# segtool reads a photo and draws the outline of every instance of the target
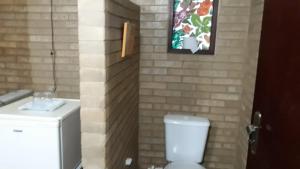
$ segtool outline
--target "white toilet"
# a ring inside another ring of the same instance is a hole
[[[166,140],[166,159],[170,162],[164,169],[206,169],[198,163],[202,162],[210,123],[208,119],[194,116],[177,115],[173,115],[169,114],[164,117]]]

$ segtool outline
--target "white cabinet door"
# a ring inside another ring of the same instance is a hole
[[[58,128],[50,125],[41,125],[34,122],[12,121],[0,120],[0,169],[60,169],[60,157],[59,132]]]

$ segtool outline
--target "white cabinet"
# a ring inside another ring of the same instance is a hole
[[[27,122],[7,120],[0,120],[0,131],[1,135],[0,144],[0,151],[1,149],[0,157],[1,161],[0,168],[3,169],[23,169],[24,167],[30,169],[60,169],[60,142],[59,135],[60,137],[59,129],[55,126],[42,126],[37,124],[33,121],[27,121]]]
[[[16,108],[27,101],[22,100],[21,103],[16,102],[15,105],[9,105],[0,109],[0,169],[75,169],[79,166],[81,161],[80,140],[80,125],[79,102],[69,101],[60,110],[52,112],[47,115],[41,113],[45,112],[21,112]]]

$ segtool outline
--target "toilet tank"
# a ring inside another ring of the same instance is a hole
[[[210,124],[209,120],[207,118],[203,118],[194,116],[176,115],[169,115],[164,116],[165,129],[166,149],[166,159],[169,161],[175,161],[194,162],[198,163],[202,162],[209,128]]]

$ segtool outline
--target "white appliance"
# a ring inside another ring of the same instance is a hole
[[[204,152],[209,129],[210,123],[208,119],[194,116],[174,115],[168,115],[164,116],[165,129],[166,137],[165,135],[166,141],[166,158],[170,163],[164,169],[206,169],[199,164],[203,159]]]
[[[1,107],[16,101],[27,97],[32,95],[33,93],[33,91],[31,90],[21,89],[23,90],[18,90],[12,91],[3,95],[0,96],[0,107]]]
[[[53,112],[39,111],[20,111],[18,108],[26,103],[30,102],[33,98],[29,97],[0,108],[0,169],[75,169],[81,167],[81,149],[80,126],[80,102],[77,100],[62,99],[67,103]]]

